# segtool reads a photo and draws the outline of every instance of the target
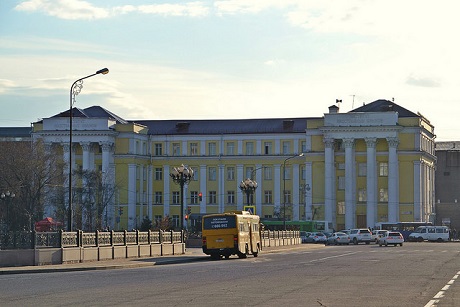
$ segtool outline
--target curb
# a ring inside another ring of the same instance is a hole
[[[125,259],[114,263],[115,260],[109,260],[102,262],[92,262],[72,264],[63,264],[39,266],[17,267],[8,267],[0,269],[0,275],[28,274],[35,273],[45,273],[68,272],[86,271],[107,270],[132,268],[151,267],[159,265],[163,265],[183,263],[202,261],[210,259],[208,255],[200,254],[201,255],[180,255],[162,258],[134,258],[130,260]],[[261,255],[271,253],[292,250],[297,250],[308,248],[304,243],[299,245],[270,247],[266,247],[261,251]],[[316,248],[325,247],[322,245],[317,245]]]

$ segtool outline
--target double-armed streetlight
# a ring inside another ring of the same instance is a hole
[[[183,230],[184,218],[184,185],[189,183],[193,178],[194,173],[193,169],[189,167],[185,167],[183,163],[180,167],[174,167],[170,175],[174,183],[181,185],[180,186],[181,201],[180,214],[180,226],[181,230]]]
[[[75,102],[76,96],[80,93],[83,86],[83,80],[94,76],[100,74],[104,75],[109,73],[109,69],[105,68],[99,70],[95,73],[82,78],[76,80],[72,85],[70,89],[70,96],[69,119],[69,164],[68,193],[68,222],[67,229],[69,232],[72,231],[72,170],[72,142],[73,120],[73,105]]]
[[[286,162],[291,159],[298,157],[301,157],[305,154],[301,153],[300,154],[296,154],[289,157],[284,160],[283,165],[283,225],[285,231],[286,229],[286,168]]]
[[[5,224],[7,225],[6,230],[9,231],[10,229],[9,224],[10,226],[9,219],[9,204],[11,201],[15,196],[15,194],[8,191],[6,192],[0,194],[0,200],[5,201],[6,205],[6,219]]]
[[[248,178],[240,182],[240,184],[239,187],[243,193],[245,193],[247,197],[247,204],[250,205],[252,204],[251,200],[251,196],[254,192],[257,189],[258,185],[256,181],[249,178]]]

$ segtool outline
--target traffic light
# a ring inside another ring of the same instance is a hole
[[[188,215],[185,215],[185,220],[188,220]]]
[[[203,193],[199,192],[198,196],[199,198],[200,203],[202,200],[202,194]]]
[[[188,206],[187,209],[187,214],[190,215],[191,213],[191,206]]]
[[[121,216],[123,213],[123,208],[121,207],[119,207],[119,215]]]

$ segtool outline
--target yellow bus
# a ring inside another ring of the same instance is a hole
[[[252,215],[247,211],[232,211],[220,214],[212,214],[203,216],[202,221],[202,246],[203,252],[215,259],[219,259],[223,256],[227,259],[232,255],[236,255],[240,258],[245,258],[250,254],[257,258],[259,252],[262,248],[261,241],[261,234],[260,219],[258,215]]]

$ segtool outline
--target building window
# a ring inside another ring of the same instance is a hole
[[[227,167],[227,180],[233,180],[231,181],[235,180],[235,168],[233,167]]]
[[[253,155],[254,153],[254,143],[252,142],[247,142],[246,145],[246,155]]]
[[[190,202],[192,204],[197,204],[199,203],[198,192],[196,191],[191,191],[190,194],[191,195]]]
[[[173,191],[172,194],[172,204],[180,204],[180,192],[178,191]]]
[[[172,220],[171,220],[173,225],[175,226],[173,227],[179,227],[179,219],[180,221],[179,215],[174,215],[172,216]]]
[[[292,179],[291,178],[291,168],[288,166],[287,165],[284,169],[284,175],[283,179],[288,180]]]
[[[155,204],[161,204],[163,203],[162,198],[163,198],[162,196],[162,192],[155,192],[154,199]]]
[[[163,155],[162,150],[162,144],[160,143],[155,143],[155,156],[161,156]]]
[[[162,222],[163,218],[163,216],[161,215],[155,215],[154,217],[154,221],[156,224],[160,224]]]
[[[228,155],[234,155],[235,147],[235,146],[234,142],[228,142],[226,145],[227,156]]]
[[[363,177],[365,177],[367,174],[367,164],[365,163],[359,163],[358,166],[358,176]]]
[[[289,154],[290,152],[290,142],[288,141],[283,141],[282,146],[282,151],[284,155]]]
[[[264,167],[263,170],[264,176],[264,180],[272,180],[272,168],[270,167]]]
[[[217,202],[217,192],[215,191],[209,191],[209,195],[208,204],[216,204]]]
[[[254,168],[252,167],[246,167],[246,173],[245,171],[246,175],[246,178],[252,178]]]
[[[198,155],[198,143],[190,143],[190,155],[194,156]]]
[[[155,180],[163,180],[163,169],[161,168],[155,168]]]
[[[388,202],[388,189],[380,188],[379,193],[379,201],[382,202]]]
[[[285,190],[284,192],[284,196],[285,196],[284,200],[286,204],[291,204],[291,191],[289,190]]]
[[[383,177],[387,177],[388,175],[388,163],[386,162],[380,162],[379,165],[379,175]]]
[[[301,144],[302,151],[303,153],[307,152],[307,145],[306,141],[302,141]]]
[[[208,151],[210,156],[215,156],[216,154],[216,149],[217,147],[215,142],[210,142],[212,143],[208,143]]]
[[[338,179],[338,190],[345,190],[345,177],[343,176],[339,176]]]
[[[264,193],[264,204],[272,204],[273,202],[272,191],[270,190],[265,190]]]
[[[235,204],[235,191],[227,191],[227,204]]]
[[[209,167],[208,170],[208,180],[211,181],[216,181],[216,167]]]
[[[338,202],[337,205],[337,214],[340,215],[345,215],[345,202]]]
[[[199,177],[199,170],[196,168],[190,167],[193,171],[193,175],[192,179],[193,181],[197,181]]]
[[[272,143],[270,142],[265,142],[264,145],[264,154],[267,155],[271,155],[272,153]]]
[[[363,202],[367,201],[367,192],[365,188],[362,188],[358,190],[358,200],[359,202]]]
[[[173,152],[173,156],[180,156],[181,152],[180,154],[180,143],[174,143],[172,144]]]

